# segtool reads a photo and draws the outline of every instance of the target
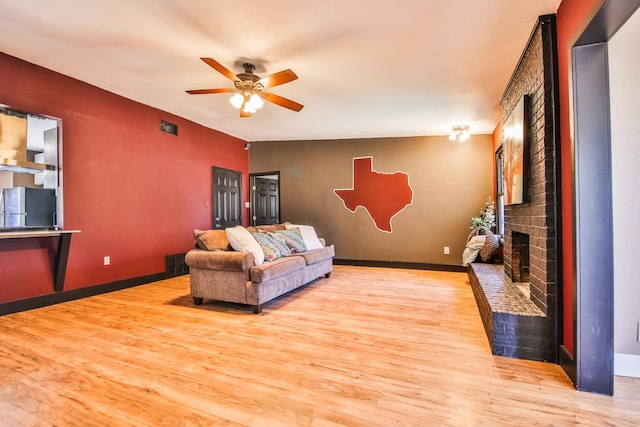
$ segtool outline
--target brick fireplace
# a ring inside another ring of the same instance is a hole
[[[555,16],[540,17],[537,27],[503,96],[501,104],[503,118],[508,117],[516,105],[524,96],[528,96],[528,109],[525,113],[528,124],[528,162],[526,197],[525,203],[506,206],[504,221],[504,273],[513,282],[528,282],[531,300],[546,317],[546,360],[557,360],[557,331],[556,327],[558,298],[557,291],[558,259],[557,252],[559,235],[558,231],[559,206],[557,202],[559,162],[557,144],[557,98],[555,54]]]
[[[558,361],[558,292],[557,281],[560,269],[558,251],[561,243],[559,200],[559,154],[557,66],[555,20],[554,14],[540,17],[518,65],[501,99],[503,127],[521,100],[525,107],[525,146],[523,174],[524,202],[508,205],[504,209],[504,265],[471,264],[470,280],[493,354],[538,360]],[[529,284],[527,292],[521,292],[523,282]]]
[[[511,245],[511,258],[509,263],[511,272],[510,277],[513,282],[526,283],[530,282],[529,250],[529,235],[527,234],[516,232],[512,232]]]

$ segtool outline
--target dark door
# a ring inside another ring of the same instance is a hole
[[[242,225],[242,197],[241,186],[242,176],[241,172],[215,167],[214,165],[213,170],[213,229],[223,229],[238,225]]]
[[[255,201],[256,205],[255,214],[255,225],[266,225],[277,224],[280,222],[279,213],[279,181],[275,179],[256,177],[255,180]]]

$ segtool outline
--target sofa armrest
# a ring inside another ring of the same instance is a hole
[[[185,255],[185,263],[190,267],[194,267],[211,270],[232,271],[247,271],[254,266],[254,260],[253,255],[248,252],[230,251],[209,251],[198,249],[192,249]]]

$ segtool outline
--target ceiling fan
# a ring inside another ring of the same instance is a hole
[[[250,63],[243,63],[244,73],[235,74],[211,58],[199,58],[226,77],[233,81],[235,88],[199,89],[185,91],[190,94],[236,93],[230,99],[231,104],[240,110],[240,117],[251,117],[252,114],[263,105],[263,99],[283,107],[298,112],[303,108],[303,105],[275,94],[264,91],[264,89],[290,82],[299,78],[290,68],[262,78],[254,74],[255,65]]]

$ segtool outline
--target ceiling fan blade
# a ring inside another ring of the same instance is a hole
[[[245,112],[243,108],[239,108],[240,116],[242,118],[248,117],[251,117],[252,115],[251,113]]]
[[[234,92],[238,90],[234,88],[218,88],[216,89],[206,89],[190,90],[186,90],[187,93],[192,94],[206,94],[225,93]]]
[[[297,79],[298,77],[292,70],[288,69],[262,78],[256,82],[260,84],[266,88],[272,87],[286,83]]]
[[[299,112],[303,107],[303,105],[296,102],[272,93],[265,92],[261,92],[261,95],[268,101],[283,107]]]
[[[204,58],[199,58],[203,61],[226,77],[233,81],[237,81],[239,80],[237,76],[232,72],[225,67],[218,63],[218,62],[211,58],[206,58],[202,57]]]

